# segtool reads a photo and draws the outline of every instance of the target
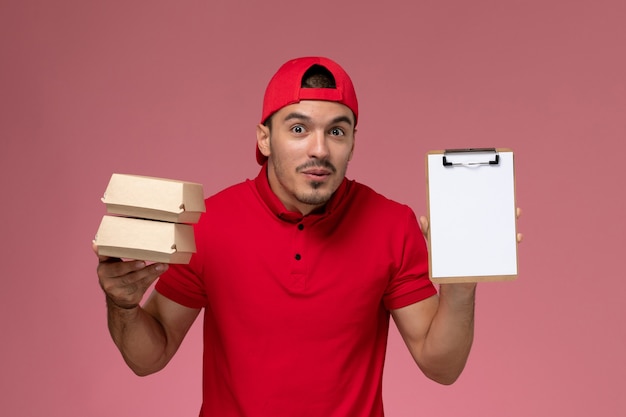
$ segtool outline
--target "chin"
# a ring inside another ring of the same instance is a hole
[[[313,194],[299,195],[297,199],[302,203],[317,206],[325,204],[331,199],[332,193],[311,193]]]

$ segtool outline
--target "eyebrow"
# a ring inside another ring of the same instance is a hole
[[[303,121],[311,122],[312,118],[304,114],[296,112],[292,112],[285,116],[283,120],[288,121],[294,119],[305,120]],[[331,120],[330,124],[337,124],[343,122],[348,123],[351,127],[353,124],[353,120],[347,116],[343,115],[335,118]]]

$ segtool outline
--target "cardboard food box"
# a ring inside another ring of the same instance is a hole
[[[197,223],[201,214],[205,211],[204,195],[202,185],[197,183],[143,176],[113,173],[102,200],[105,204],[109,214],[115,214],[124,216],[178,223]]]
[[[132,218],[104,215],[96,235],[95,241],[99,255],[128,259],[133,259],[157,262],[185,264],[189,262],[192,255],[196,250],[193,227],[191,225]]]

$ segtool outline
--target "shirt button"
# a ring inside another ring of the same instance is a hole
[[[303,230],[304,229],[304,225],[301,223],[299,224],[297,225],[299,226],[297,226],[299,230]]]
[[[298,252],[295,256],[295,259],[299,261],[301,258],[301,256]]]

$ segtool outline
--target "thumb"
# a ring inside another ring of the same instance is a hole
[[[113,262],[121,260],[118,258],[114,258],[104,255],[99,254],[98,247],[94,239],[92,242],[92,249],[98,258],[99,263],[108,262]]]
[[[420,216],[419,219],[420,226],[423,234],[426,239],[428,237],[429,229],[429,221],[427,217],[425,216]]]

